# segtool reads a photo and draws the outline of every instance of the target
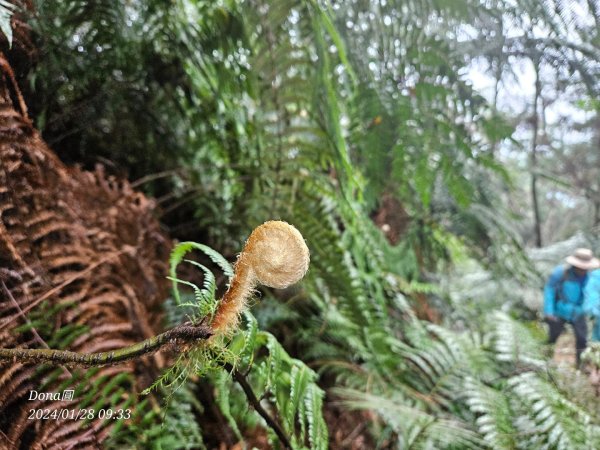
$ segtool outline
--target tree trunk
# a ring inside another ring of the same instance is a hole
[[[538,200],[537,183],[537,154],[539,123],[539,117],[538,104],[541,96],[540,65],[539,58],[534,58],[533,62],[535,67],[535,90],[533,107],[532,128],[532,136],[530,157],[531,189],[532,205],[534,217],[534,227],[535,243],[536,247],[542,247],[542,237],[540,212]]]

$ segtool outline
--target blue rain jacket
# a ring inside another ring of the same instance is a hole
[[[592,330],[592,341],[599,342],[600,342],[600,317],[596,317],[594,323],[595,321],[594,326]]]
[[[572,267],[560,265],[554,269],[544,288],[544,316],[557,316],[566,320],[571,321],[583,314],[584,292],[588,279],[588,275],[581,276],[577,276]]]
[[[584,290],[584,302],[583,309],[584,313],[595,318],[595,324],[592,333],[592,340],[596,341],[600,341],[600,270],[595,270],[589,274],[588,278],[589,278]]]

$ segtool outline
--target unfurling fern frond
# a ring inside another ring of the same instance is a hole
[[[210,326],[217,334],[212,338],[195,346],[179,357],[175,364],[148,389],[171,388],[183,385],[191,373],[204,376],[214,382],[217,404],[237,436],[242,440],[244,431],[261,424],[267,428],[271,442],[294,448],[326,449],[328,440],[327,429],[321,412],[323,392],[316,384],[317,375],[302,362],[290,357],[273,335],[259,330],[255,318],[242,308],[246,297],[251,294],[257,282],[277,287],[285,287],[303,276],[308,266],[308,251],[299,232],[284,222],[267,222],[252,233],[237,261],[233,272],[222,256],[211,249],[195,243],[183,243],[176,247],[171,256],[170,270],[177,307],[198,307],[198,317],[207,311],[211,313]],[[191,282],[175,278],[178,265],[184,261],[184,255],[193,249],[202,250],[228,274],[232,275],[228,291],[220,302],[215,302],[216,283],[214,275],[202,264],[185,260],[200,268],[205,275],[202,289]],[[183,303],[177,284],[189,285],[195,293],[196,303]],[[232,328],[231,323],[237,323],[240,312],[245,316],[242,329]],[[254,412],[249,416],[247,412],[248,401],[253,404]],[[265,402],[270,406],[266,409],[261,406]],[[228,333],[218,333],[225,328]]]

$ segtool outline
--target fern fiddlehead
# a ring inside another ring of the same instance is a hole
[[[307,273],[309,262],[309,250],[300,232],[290,224],[280,221],[268,221],[254,230],[248,239],[235,265],[234,276],[230,286],[220,303],[210,327],[217,333],[227,331],[237,326],[238,318],[245,306],[247,299],[258,284],[279,289],[285,288],[299,281]]]
[[[181,343],[192,343],[207,339],[216,334],[224,334],[234,329],[250,295],[258,284],[281,289],[298,282],[307,272],[309,263],[309,251],[300,232],[290,224],[280,221],[268,221],[255,229],[248,239],[235,265],[234,275],[228,289],[219,303],[213,319],[209,325],[188,323],[177,326],[163,333],[127,347],[98,353],[81,353],[63,350],[18,348],[0,348],[0,360],[14,360],[30,363],[48,363],[59,365],[92,367],[120,363],[157,351],[166,346]]]

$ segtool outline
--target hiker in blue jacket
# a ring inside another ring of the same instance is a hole
[[[589,274],[587,284],[584,290],[584,304],[583,309],[585,314],[590,316],[595,319],[594,327],[592,333],[592,341],[600,342],[600,270],[595,270]]]
[[[566,323],[570,323],[573,328],[576,340],[576,357],[577,367],[580,367],[580,357],[587,344],[587,323],[583,307],[584,303],[584,290],[588,281],[588,271],[599,268],[600,261],[593,257],[591,250],[581,248],[576,250],[574,254],[566,258],[567,265],[560,265],[554,269],[544,288],[544,312],[545,320],[549,326],[549,336],[548,343],[554,344],[564,329]]]

